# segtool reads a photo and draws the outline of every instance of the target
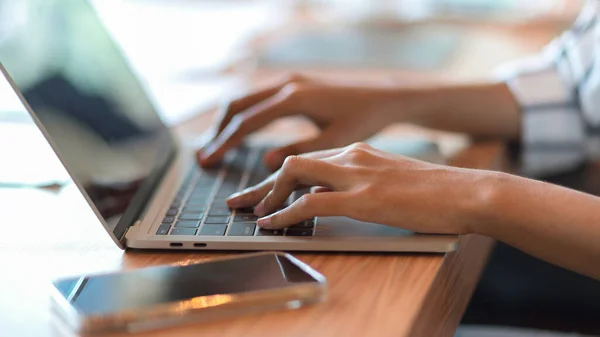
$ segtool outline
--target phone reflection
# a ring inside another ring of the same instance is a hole
[[[169,303],[180,303],[183,309],[210,307],[228,303],[235,299],[235,295],[266,290],[282,289],[298,283],[317,282],[313,277],[283,255],[268,254],[239,259],[232,259],[185,266],[170,266],[149,268],[130,272],[87,277],[82,283],[79,278],[55,282],[56,287],[67,300],[80,312],[85,315],[101,315],[130,310],[141,309]]]

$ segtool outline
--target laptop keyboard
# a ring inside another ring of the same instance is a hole
[[[257,218],[253,213],[253,209],[230,209],[226,203],[226,197],[245,188],[259,183],[269,176],[270,172],[263,164],[262,159],[266,149],[241,147],[229,153],[221,167],[208,170],[201,170],[194,165],[165,215],[156,235],[188,235],[211,236],[314,236],[314,220],[309,220],[281,230],[270,230],[260,229],[256,224]],[[310,193],[310,189],[302,189],[294,192],[289,201],[295,200],[304,194]]]

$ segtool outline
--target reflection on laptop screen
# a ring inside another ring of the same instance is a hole
[[[113,229],[117,237],[121,236],[151,192],[173,153],[174,146],[169,134],[119,50],[115,46],[90,5],[85,0],[0,0],[0,62],[8,73],[43,126],[73,178],[83,187],[100,213]]]

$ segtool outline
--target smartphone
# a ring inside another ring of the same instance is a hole
[[[85,334],[118,330],[131,332],[166,327],[185,323],[227,318],[236,315],[272,309],[295,308],[324,300],[326,293],[326,280],[324,276],[289,254],[276,252],[266,252],[218,259],[204,263],[182,266],[169,266],[149,267],[131,271],[84,276],[54,281],[53,309],[63,323],[75,332]]]

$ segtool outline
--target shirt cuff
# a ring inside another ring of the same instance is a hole
[[[563,172],[576,168],[586,160],[585,141],[585,128],[578,103],[569,87],[560,75],[558,70],[551,64],[539,62],[539,57],[500,68],[496,73],[496,78],[505,82],[519,104],[521,117],[520,168],[523,175],[537,177]]]

